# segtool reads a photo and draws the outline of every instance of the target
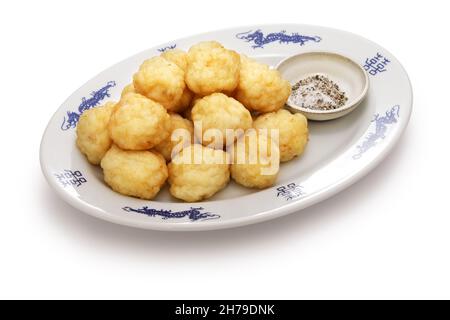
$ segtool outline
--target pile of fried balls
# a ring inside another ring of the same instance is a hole
[[[124,195],[153,200],[167,180],[170,186],[170,192],[173,197],[189,202],[195,202],[209,198],[228,185],[231,177],[236,183],[249,188],[263,189],[275,184],[279,170],[279,164],[302,154],[308,141],[308,127],[306,118],[300,113],[292,114],[283,108],[291,92],[291,83],[281,78],[278,71],[227,48],[217,42],[207,41],[192,46],[187,53],[176,48],[144,61],[133,77],[132,83],[125,87],[118,102],[111,102],[85,111],[80,118],[77,128],[77,146],[92,164],[102,166],[105,182],[115,191]],[[236,136],[231,144],[244,150],[248,159],[262,147],[268,150],[266,157],[255,162],[230,161],[228,149],[211,147],[209,139],[195,139],[212,127],[224,132],[229,129],[279,130],[279,136],[275,141],[266,135],[248,135]],[[172,132],[181,128],[190,134],[178,153],[172,152],[179,141],[173,141]],[[263,174],[261,169],[269,166],[276,167],[270,174]],[[185,156],[201,160],[188,163],[179,160]],[[201,120],[202,126],[200,132],[194,129],[193,123]],[[257,148],[246,147],[251,143],[256,143]],[[216,161],[221,158],[225,161]]]

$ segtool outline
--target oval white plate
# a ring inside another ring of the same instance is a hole
[[[362,177],[375,167],[390,151],[406,127],[412,110],[412,90],[407,74],[398,61],[387,50],[357,35],[323,27],[290,24],[250,26],[212,32],[174,41],[149,49],[115,65],[90,80],[68,98],[52,117],[43,136],[40,153],[41,166],[45,176],[52,188],[69,204],[93,216],[116,223],[140,228],[162,230],[208,230],[234,227],[268,220],[297,211],[334,195]],[[142,61],[163,51],[178,48],[186,50],[192,45],[202,40],[218,40],[227,47],[274,66],[288,56],[304,52],[321,51],[330,51],[342,54],[361,64],[369,74],[370,88],[367,98],[355,111],[339,119],[326,122],[310,122],[310,141],[303,156],[283,165],[276,186],[260,191],[246,189],[233,183],[208,201],[191,204],[179,202],[170,196],[166,186],[152,202],[115,194],[103,181],[101,170],[89,164],[75,146],[75,129],[78,116],[85,110],[110,100],[118,100],[122,88],[130,82],[131,77]]]

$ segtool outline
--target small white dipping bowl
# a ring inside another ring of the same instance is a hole
[[[296,105],[288,98],[287,107],[293,112],[301,112],[310,120],[324,121],[339,118],[351,112],[360,104],[367,94],[369,86],[369,80],[366,72],[361,66],[352,60],[342,55],[330,52],[310,52],[296,55],[287,58],[281,61],[276,68],[281,74],[283,78],[287,80],[293,85],[299,81],[313,75],[319,74],[327,77],[338,85],[348,98],[347,103],[343,106],[339,108],[331,110],[314,110]]]

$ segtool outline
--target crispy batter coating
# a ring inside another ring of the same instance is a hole
[[[143,62],[138,71],[133,77],[133,82],[136,92],[141,94],[161,104],[169,110],[175,107],[178,103],[182,95],[185,88],[184,75],[184,71],[174,63],[164,58],[158,56],[149,59]]]
[[[161,56],[162,57],[174,63],[184,71],[186,71],[187,67],[187,53],[182,50],[178,49],[174,49],[172,50],[168,50],[162,53]]]
[[[187,69],[187,53],[179,49],[172,49],[174,50],[169,50],[162,53],[160,56],[171,62],[176,64],[180,68],[184,71]],[[189,107],[194,96],[194,94],[186,85],[181,97],[177,103],[172,108],[168,108],[171,112],[175,112],[179,113],[185,111]]]
[[[186,119],[175,113],[170,114],[170,119],[171,127],[170,132],[167,138],[157,145],[154,149],[163,155],[167,162],[172,159],[172,152],[178,152],[173,148],[177,146],[184,147],[193,143],[194,127],[192,121]],[[175,132],[175,135],[173,137],[172,135],[176,129],[185,129],[185,135],[181,135],[184,133],[181,131]]]
[[[228,184],[230,177],[230,172],[227,157],[227,153],[221,150],[216,150],[205,147],[199,144],[195,144],[187,147],[177,154],[168,166],[169,174],[170,193],[177,198],[189,202],[195,202],[209,198],[222,189]],[[195,164],[195,159],[199,160]]]
[[[201,142],[205,145],[208,145],[212,142],[216,142],[218,146],[223,148],[226,137],[226,129],[230,129],[234,130],[239,129],[245,130],[252,127],[252,118],[250,112],[238,101],[221,93],[215,93],[198,100],[192,110],[192,118],[194,122],[199,121],[201,124],[203,141]],[[214,141],[214,137],[207,137],[209,129],[217,129],[220,131],[222,139],[219,141]],[[237,139],[234,136],[234,140],[226,142],[232,143]]]
[[[107,102],[105,105],[88,110],[82,113],[77,126],[77,138],[76,143],[81,152],[86,155],[89,162],[95,165],[99,164],[104,155],[111,146],[112,142],[108,132],[108,125],[115,103],[111,102]]]
[[[188,52],[187,59],[188,63],[185,78],[187,86],[195,93],[203,96],[218,92],[232,92],[238,84],[239,78],[240,60],[239,55],[234,51],[225,49],[220,43],[213,41],[201,42],[199,44],[192,46]]]
[[[132,196],[144,199],[152,199],[156,196],[160,189],[164,184],[168,176],[168,170],[164,159],[159,153],[148,151],[125,151],[114,145],[105,155],[101,162],[101,166],[103,170],[105,182],[114,190],[124,195]]]
[[[172,107],[168,108],[167,107],[168,111],[175,112],[179,113],[184,111],[191,106],[191,102],[194,96],[194,94],[189,89],[186,85],[185,87],[182,94],[182,95],[178,101],[178,102],[173,105]],[[136,93],[136,91],[133,83],[129,84],[130,85],[125,86],[121,94],[121,97],[129,93]]]
[[[136,93],[136,91],[133,83],[131,83],[129,84],[123,88],[122,92],[121,93],[121,98],[125,95],[129,93]]]
[[[239,83],[234,94],[235,98],[245,105],[249,110],[263,113],[276,111],[283,107],[289,97],[291,90],[291,86],[289,82],[283,79],[278,71],[269,68],[269,66],[262,64],[243,55],[241,55],[241,59],[240,78]]]
[[[278,146],[271,139],[268,135],[257,134],[254,131],[255,135],[247,134],[239,139],[235,144],[232,152],[234,160],[231,166],[231,176],[237,183],[246,187],[262,189],[272,186],[276,181],[278,175],[279,169],[280,158]]]
[[[284,109],[278,110],[280,111],[265,114],[258,117],[254,122],[254,128],[259,129],[279,129],[279,144],[281,159],[282,162],[286,162],[303,153],[308,140],[308,125],[306,117],[300,113],[291,114],[290,112]]]
[[[116,106],[110,120],[109,127],[110,138],[121,148],[127,150],[144,150],[149,149],[155,146],[165,139],[169,136],[170,124],[170,117],[165,108],[161,105],[139,94],[129,93],[122,98]]]

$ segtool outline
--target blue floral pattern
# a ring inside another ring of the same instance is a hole
[[[353,159],[360,159],[363,155],[367,151],[375,146],[379,141],[384,139],[389,125],[396,123],[398,118],[400,114],[400,105],[396,105],[386,112],[384,116],[380,116],[379,114],[376,114],[371,122],[375,124],[375,131],[368,134],[367,136],[361,145],[357,146],[358,151],[354,156],[353,154]]]
[[[150,217],[154,217],[159,216],[164,220],[171,219],[181,219],[186,217],[190,219],[188,220],[195,221],[216,219],[220,218],[220,215],[214,214],[207,212],[203,212],[204,208],[200,207],[191,207],[190,209],[182,211],[160,210],[155,209],[145,206],[141,208],[137,209],[129,207],[125,207],[121,209],[127,212],[133,212],[142,214]]]
[[[253,42],[254,44],[251,48],[263,48],[267,44],[275,42],[282,44],[286,44],[291,43],[298,44],[302,46],[307,42],[311,41],[314,42],[320,42],[322,39],[318,36],[309,36],[301,35],[298,33],[294,33],[288,34],[285,30],[279,31],[281,32],[270,33],[266,35],[259,29],[255,31],[252,30],[236,34],[236,37],[247,42]]]
[[[96,106],[103,100],[108,97],[110,97],[110,93],[109,91],[112,87],[116,86],[116,81],[109,81],[107,84],[98,90],[92,92],[90,98],[83,97],[77,111],[73,112],[74,111],[67,111],[67,115],[65,116],[61,125],[61,129],[65,131],[70,129],[75,128],[79,120],[79,119],[83,112]]]

